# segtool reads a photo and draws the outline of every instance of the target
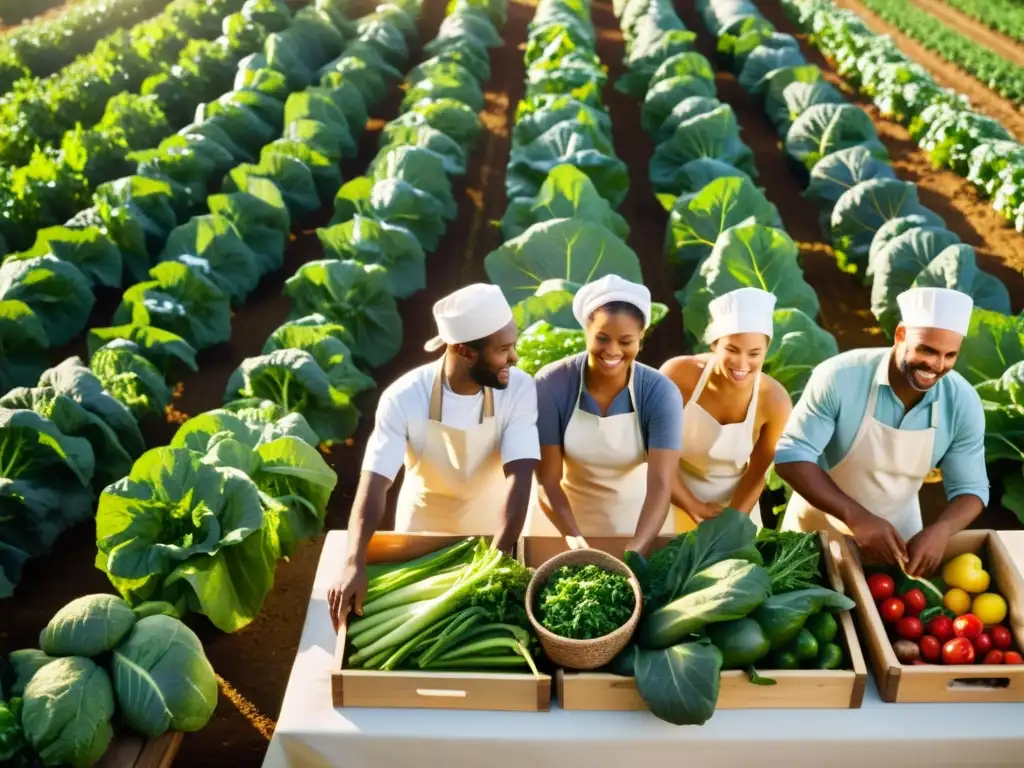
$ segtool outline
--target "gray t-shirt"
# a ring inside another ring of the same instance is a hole
[[[636,362],[634,369],[634,392],[640,425],[646,448],[677,450],[681,448],[683,416],[683,404],[680,391],[674,383],[654,368]],[[586,363],[587,353],[583,352],[547,365],[536,374],[538,409],[538,430],[541,445],[563,445],[563,437],[575,408],[583,367]],[[628,389],[623,389],[614,399],[605,416],[622,415],[633,411]],[[580,407],[584,412],[601,415],[597,403],[584,387],[580,400]]]

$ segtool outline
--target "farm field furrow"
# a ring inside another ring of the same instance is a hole
[[[1019,38],[1015,39],[1005,34],[986,26],[960,10],[948,0],[933,2],[926,0],[910,0],[914,5],[932,15],[948,27],[973,40],[1004,60],[1012,63],[1019,67],[1024,67],[1024,26],[1017,27]],[[1017,4],[1016,8],[1018,16],[1014,21],[1019,24],[1024,17],[1024,6]]]
[[[834,67],[787,16],[778,0],[756,0],[757,7],[779,31],[792,35],[799,41],[801,51],[808,61],[820,68],[826,80],[844,93],[850,101],[864,109],[871,117],[880,139],[886,148],[900,177],[917,184],[922,203],[941,215],[949,228],[956,232],[963,242],[974,246],[985,269],[998,275],[1007,285],[1018,310],[1024,300],[1024,239],[992,206],[992,199],[980,193],[979,189],[954,170],[935,167],[927,152],[921,149],[905,127],[893,119],[883,116],[867,96],[851,87],[836,71]],[[968,95],[975,101],[976,89]]]
[[[974,37],[973,25],[977,24],[988,30],[995,30],[1009,39],[1024,43],[1024,6],[1016,0],[941,0],[940,2],[928,3],[926,8],[937,15],[943,15],[950,19],[949,9],[955,10],[958,17],[966,17],[974,23],[970,26],[957,26],[962,30],[968,31]]]

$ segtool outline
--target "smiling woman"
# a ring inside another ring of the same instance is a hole
[[[635,536],[629,548],[643,553],[659,533],[673,530],[668,518],[672,474],[678,461],[682,429],[682,401],[672,383],[654,369],[635,361],[650,320],[651,306],[649,289],[613,274],[584,286],[574,297],[573,313],[585,332],[587,351],[545,366],[537,375],[538,415],[541,457],[538,473],[539,486],[528,524],[530,533],[581,537],[625,533]]]

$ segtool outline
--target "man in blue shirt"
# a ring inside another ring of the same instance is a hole
[[[984,453],[984,412],[978,393],[953,368],[969,324],[973,303],[969,295],[949,289],[914,288],[897,297],[902,315],[892,348],[850,350],[818,366],[793,412],[776,450],[776,471],[795,490],[782,525],[787,530],[822,530],[853,537],[863,554],[871,560],[903,565],[915,577],[932,573],[941,564],[949,537],[972,524],[989,500],[989,488]],[[926,476],[935,466],[941,467],[948,503],[935,524],[923,528],[918,492]]]

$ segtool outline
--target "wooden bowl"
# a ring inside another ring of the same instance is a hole
[[[525,599],[528,617],[548,659],[564,668],[580,670],[591,670],[599,668],[611,662],[628,644],[638,624],[642,609],[642,593],[638,580],[626,564],[612,555],[593,549],[579,549],[565,552],[555,556],[537,568],[528,586]],[[610,634],[597,638],[580,640],[562,637],[546,629],[535,615],[534,608],[537,597],[556,570],[563,566],[581,566],[591,564],[596,565],[607,571],[626,576],[633,591],[635,601],[633,613],[627,622]]]

